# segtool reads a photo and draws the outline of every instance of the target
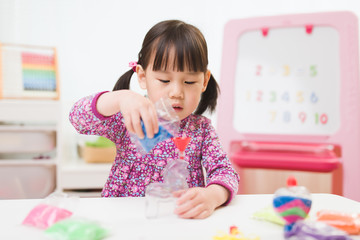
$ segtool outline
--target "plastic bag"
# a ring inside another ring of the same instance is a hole
[[[310,240],[351,240],[347,233],[331,226],[322,222],[304,221],[300,220],[300,221],[295,222],[293,226],[290,231],[285,231],[285,238],[288,240],[305,240],[303,239]]]
[[[57,240],[99,240],[105,238],[108,234],[108,230],[104,228],[97,222],[84,219],[78,219],[70,218],[58,222],[53,225],[46,230],[45,233]]]
[[[33,208],[26,216],[22,223],[24,225],[30,226],[42,229],[45,229],[57,222],[70,217],[73,213],[78,201],[78,197],[69,197],[68,195],[64,194],[57,193],[53,193],[47,197],[40,203]]]
[[[135,145],[139,152],[144,155],[151,151],[155,145],[170,138],[175,137],[178,135],[180,125],[180,121],[178,116],[172,106],[169,99],[162,98],[155,103],[155,108],[157,113],[158,119],[159,130],[157,134],[155,134],[153,138],[148,138],[146,132],[143,122],[141,122],[143,133],[144,131],[145,137],[141,140],[135,133],[130,133],[131,140]]]
[[[321,221],[326,223],[341,230],[345,231],[350,234],[360,234],[360,214],[355,213],[353,214],[335,211],[329,210],[322,210],[317,212],[316,217],[317,215],[317,221]]]
[[[263,220],[267,221],[283,226],[285,225],[285,221],[281,218],[279,216],[275,211],[273,207],[271,206],[264,208],[257,211],[252,215],[253,218],[259,220]]]

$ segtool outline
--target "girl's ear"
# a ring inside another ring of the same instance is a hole
[[[203,93],[206,89],[209,81],[209,80],[211,76],[211,73],[208,69],[204,75],[204,82],[202,90]]]
[[[137,65],[136,68],[136,72],[138,77],[138,81],[141,88],[142,89],[146,89],[146,79],[145,72],[141,65]]]

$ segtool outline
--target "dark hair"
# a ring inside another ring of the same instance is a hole
[[[142,48],[138,55],[138,64],[146,70],[153,53],[155,54],[153,66],[154,71],[163,69],[167,69],[169,64],[173,66],[173,70],[180,71],[188,70],[196,72],[200,71],[205,73],[207,71],[208,59],[207,45],[204,37],[198,28],[178,20],[169,20],[160,22],[152,27],[145,36],[142,46]],[[211,113],[215,110],[220,89],[214,77],[211,75],[208,85],[205,91],[202,93],[200,102],[194,114],[200,115],[208,109]],[[122,75],[115,84],[113,91],[123,89],[129,89],[131,77],[134,72],[132,69]],[[175,49],[174,63],[168,63],[170,52],[173,46]]]

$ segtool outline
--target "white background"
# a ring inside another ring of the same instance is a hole
[[[223,29],[226,22],[231,19],[303,13],[350,10],[360,17],[360,1],[356,0],[213,0],[182,0],[178,1],[162,0],[137,0],[133,1],[111,0],[0,0],[0,42],[36,45],[55,46],[58,50],[60,78],[61,82],[61,100],[64,106],[63,121],[64,135],[66,139],[64,149],[75,148],[75,133],[68,121],[68,111],[71,105],[75,100],[98,91],[111,90],[118,77],[128,69],[128,62],[136,60],[144,36],[151,26],[162,20],[171,19],[179,19],[195,25],[203,32],[208,43],[209,53],[209,67],[215,78],[219,81],[222,52]]]

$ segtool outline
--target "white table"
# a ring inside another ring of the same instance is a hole
[[[269,222],[256,220],[251,218],[253,213],[265,207],[271,206],[273,195],[269,194],[259,195],[238,195],[229,206],[217,209],[209,218],[202,220],[192,220],[180,219],[175,216],[169,216],[157,219],[146,219],[145,214],[145,198],[83,198],[79,199],[78,206],[72,217],[77,217],[90,220],[95,220],[110,230],[111,235],[105,239],[145,240],[152,239],[206,240],[210,240],[220,231],[228,232],[230,226],[235,225],[246,235],[253,234],[258,235],[261,240],[266,240],[283,239],[283,227]],[[24,218],[32,208],[42,201],[41,199],[31,199],[27,200],[0,200],[0,239],[15,239],[36,240],[49,239],[42,231],[34,228],[22,226],[21,223]],[[340,196],[329,194],[313,194],[313,205],[309,215],[311,220],[314,217],[317,211],[323,209],[329,209],[342,211],[351,213],[355,212],[360,213],[360,202],[354,201]],[[359,235],[353,239],[360,239]]]

